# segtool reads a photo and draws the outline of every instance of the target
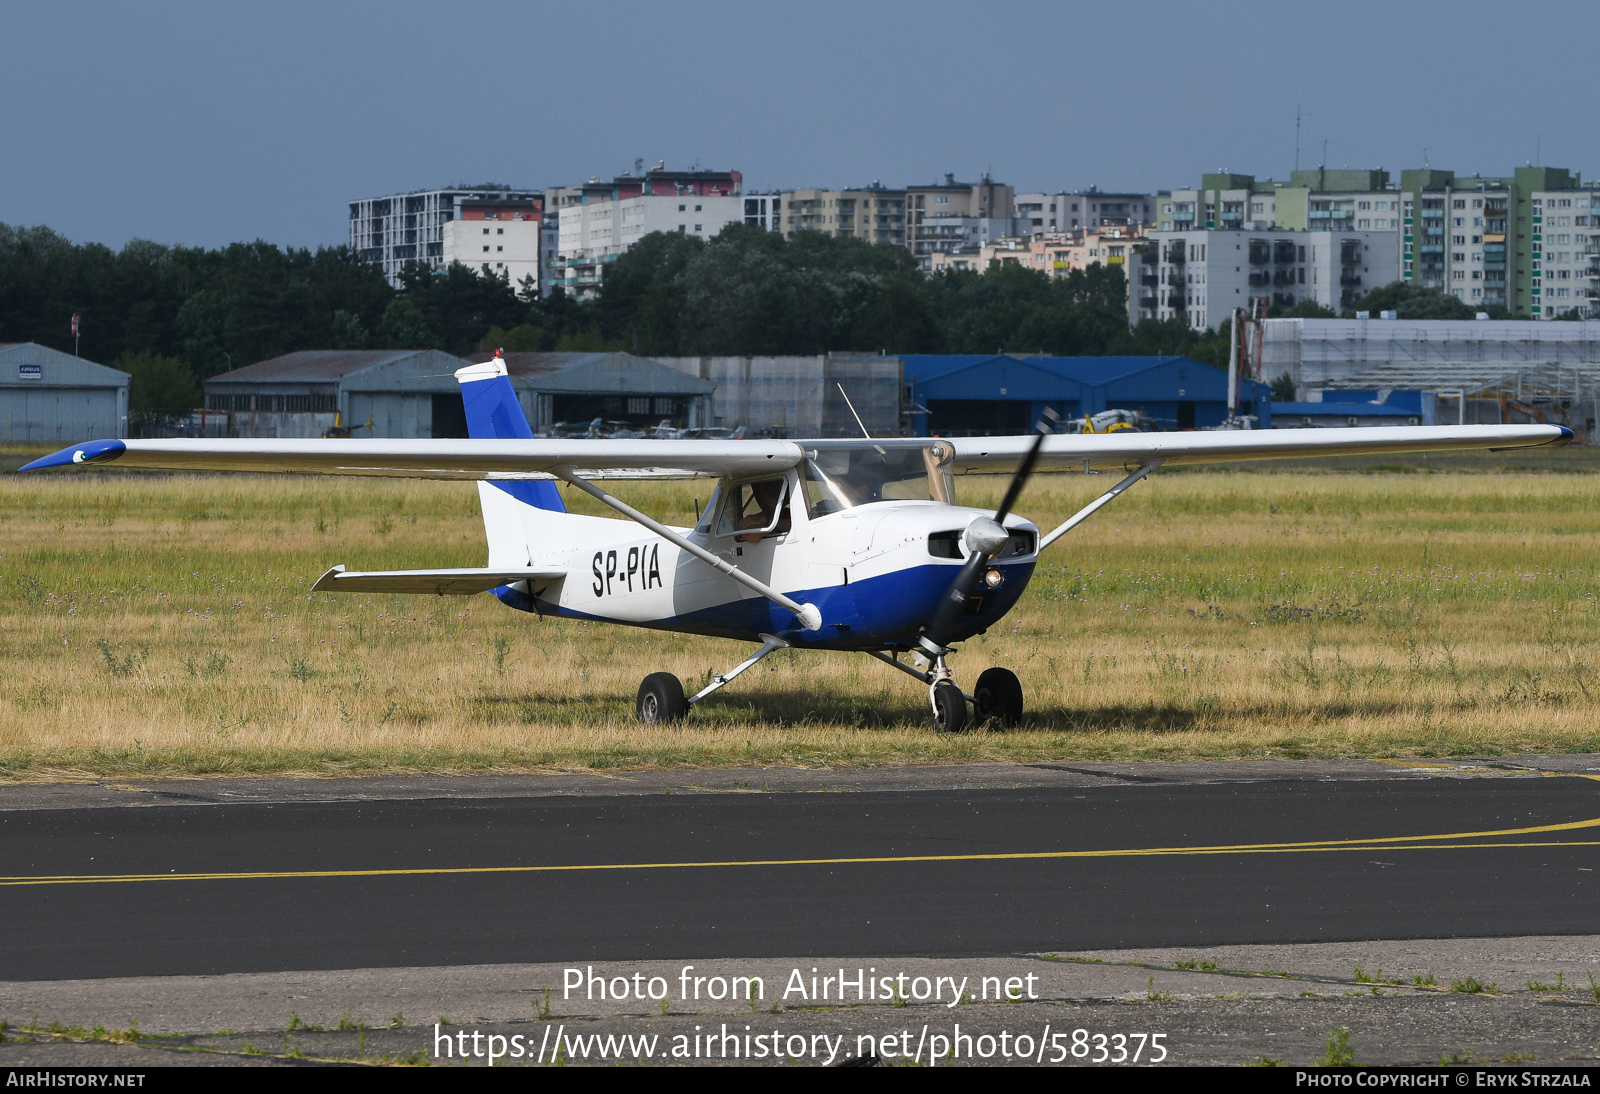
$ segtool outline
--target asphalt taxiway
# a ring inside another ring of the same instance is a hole
[[[1430,763],[1100,764],[903,769],[887,772],[667,772],[618,777],[543,775],[466,779],[196,781],[0,787],[0,981],[28,981],[555,962],[786,957],[805,954],[950,957],[1033,952],[1479,936],[1582,935],[1600,932],[1600,764],[1595,757],[1523,757]]]

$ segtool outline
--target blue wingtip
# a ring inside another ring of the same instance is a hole
[[[95,462],[108,462],[122,455],[127,450],[123,441],[112,439],[90,441],[61,450],[22,466],[19,471],[29,471],[52,467]]]
[[[1561,431],[1561,443],[1566,444],[1572,442],[1575,437],[1575,431],[1569,427],[1558,427]]]

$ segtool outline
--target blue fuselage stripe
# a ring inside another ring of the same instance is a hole
[[[913,643],[958,574],[958,566],[930,564],[912,567],[842,585],[788,592],[797,601],[817,605],[825,623],[816,633],[801,630],[793,614],[760,597],[746,597],[656,620],[621,619],[573,609],[545,600],[535,602],[508,587],[495,592],[508,606],[559,616],[759,642],[761,633],[776,633],[798,646],[828,649],[875,649]],[[964,640],[992,625],[1009,611],[1026,588],[1036,565],[1034,558],[995,564],[1005,578],[998,588],[981,587],[974,591],[977,609],[963,619],[952,640]]]

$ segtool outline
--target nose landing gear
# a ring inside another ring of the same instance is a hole
[[[924,672],[884,651],[868,651],[870,655],[928,684],[935,730],[942,733],[961,732],[970,728],[982,727],[997,719],[1004,728],[1015,728],[1021,724],[1023,712],[1023,697],[1020,681],[1009,669],[994,667],[984,671],[979,677],[973,695],[965,695],[954,682],[945,660],[948,650],[932,656],[930,669]],[[973,708],[970,723],[967,708],[969,702]]]

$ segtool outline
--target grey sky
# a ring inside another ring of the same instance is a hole
[[[56,3],[0,6],[0,222],[49,225],[74,239],[120,245],[134,237],[211,246],[254,237],[295,246],[345,242],[348,200],[408,189],[490,180],[537,188],[623,172],[636,160],[743,170],[747,189],[929,181],[947,170],[969,179],[986,170],[1019,189],[1156,188],[1195,184],[1201,171],[1223,168],[1282,179],[1293,165],[1295,102],[1304,104],[1300,164],[1340,166],[1420,166],[1496,174],[1531,161],[1600,171],[1591,83],[1600,5],[1588,0],[1509,5],[1498,2],[1195,3],[889,2],[813,0],[787,4],[277,3],[253,7],[210,3]]]

